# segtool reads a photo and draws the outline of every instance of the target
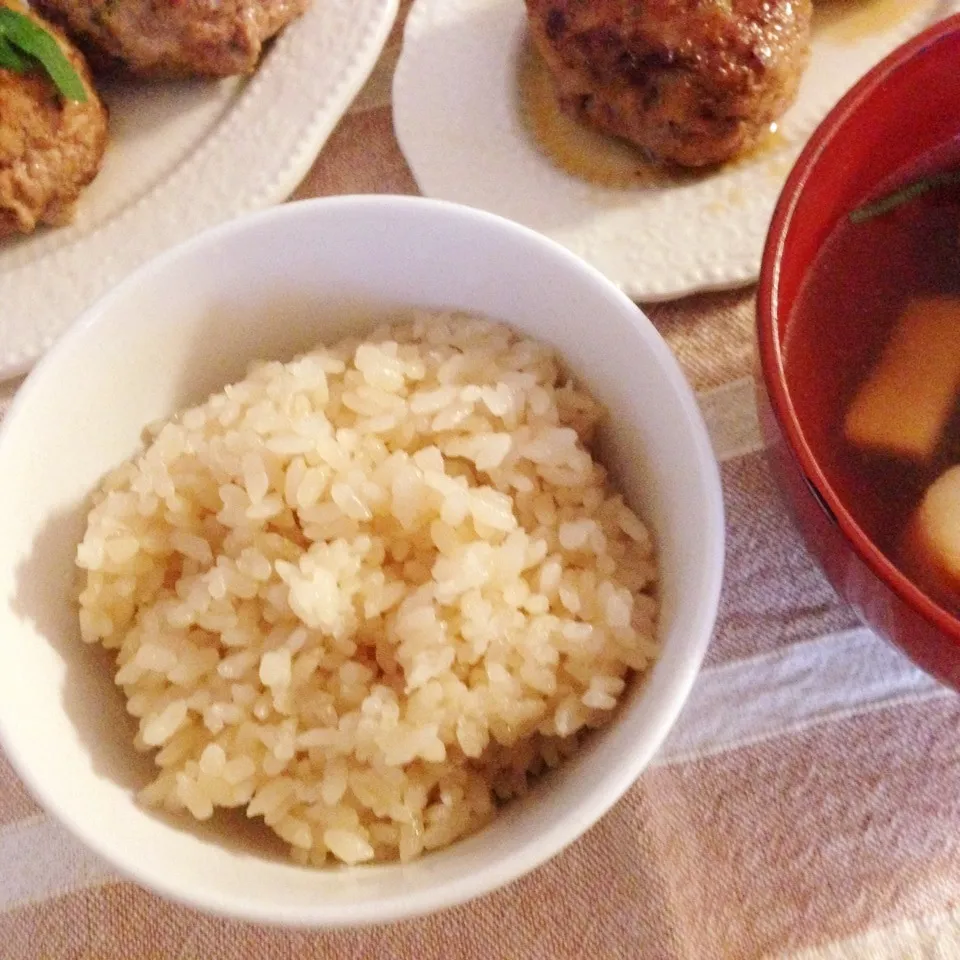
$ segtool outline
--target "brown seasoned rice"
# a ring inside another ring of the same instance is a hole
[[[118,652],[116,680],[140,726],[134,746],[154,753],[160,773],[141,795],[145,802],[206,819],[219,807],[243,807],[273,828],[300,862],[407,860],[476,830],[492,816],[498,803],[525,791],[529,778],[573,751],[584,731],[608,721],[632,672],[644,670],[656,653],[653,548],[645,526],[610,487],[586,448],[602,410],[567,378],[551,350],[502,326],[464,315],[419,315],[284,363],[258,364],[246,379],[152,429],[145,452],[108,475],[96,497],[76,560],[86,575],[79,606],[82,637]]]

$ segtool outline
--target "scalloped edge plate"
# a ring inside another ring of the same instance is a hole
[[[670,300],[700,291],[735,288],[756,281],[765,237],[776,199],[801,148],[828,111],[861,76],[897,46],[938,19],[960,10],[960,0],[865,0],[849,9],[849,19],[816,31],[797,102],[782,118],[774,146],[690,182],[668,186],[613,189],[595,186],[564,173],[540,151],[520,117],[517,84],[518,63],[528,39],[523,0],[416,0],[408,17],[393,89],[395,135],[424,195],[463,203],[508,217],[548,235],[602,271],[636,301]]]
[[[246,212],[280,202],[294,190],[371,73],[398,14],[399,0],[314,0],[309,10],[274,41],[250,79],[127,90],[128,102],[120,102],[118,143],[108,148],[101,174],[81,199],[74,224],[6,243],[0,248],[0,380],[24,373],[82,311],[125,275],[157,253],[213,225]],[[153,106],[156,99],[165,100],[161,109]]]

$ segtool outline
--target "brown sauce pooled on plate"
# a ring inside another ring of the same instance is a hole
[[[925,6],[934,8],[936,4],[927,0],[815,0],[812,25],[814,37],[821,36],[834,42],[853,43],[894,28],[919,8]]]
[[[527,44],[521,54],[519,70],[519,92],[520,110],[524,123],[540,149],[554,164],[565,172],[595,186],[618,189],[671,187],[692,183],[709,177],[721,167],[686,168],[658,163],[638,147],[622,139],[599,131],[564,112],[560,106],[548,68],[539,53]],[[776,151],[785,141],[776,124],[772,124],[769,133],[751,148],[722,166],[727,169]]]

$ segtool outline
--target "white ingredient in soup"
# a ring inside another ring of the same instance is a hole
[[[301,863],[409,860],[481,828],[502,802],[525,792],[534,777],[575,751],[585,732],[609,721],[628,681],[657,655],[654,550],[647,529],[611,486],[587,449],[602,409],[567,377],[553,351],[502,326],[464,315],[415,315],[361,340],[350,339],[286,363],[260,363],[247,378],[152,430],[145,452],[108,475],[97,494],[76,560],[85,573],[79,613],[83,640],[116,650],[116,679],[139,726],[135,747],[154,754],[159,774],[141,793],[144,803],[209,819],[217,808],[241,807],[273,828]]]

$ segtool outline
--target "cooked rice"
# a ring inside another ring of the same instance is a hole
[[[246,379],[149,431],[147,450],[108,475],[97,495],[76,560],[87,576],[79,601],[82,638],[117,651],[117,680],[139,725],[135,748],[154,752],[160,774],[141,794],[146,803],[208,819],[218,807],[242,807],[277,831],[299,862],[409,860],[476,830],[491,818],[500,802],[524,792],[532,778],[574,751],[585,731],[608,721],[629,679],[656,656],[653,549],[647,528],[611,488],[586,448],[602,410],[568,379],[552,351],[501,326],[463,315],[416,315],[361,340],[351,339],[292,361],[258,364]]]

